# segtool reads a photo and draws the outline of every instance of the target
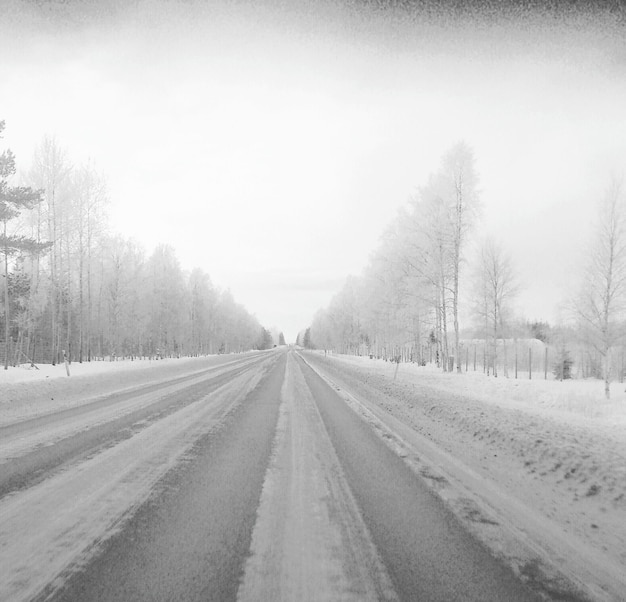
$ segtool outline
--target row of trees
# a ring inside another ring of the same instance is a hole
[[[332,299],[328,307],[317,312],[310,327],[299,334],[298,341],[303,346],[386,357],[407,358],[422,364],[433,359],[446,371],[460,371],[472,345],[475,354],[477,338],[482,340],[483,368],[497,377],[500,365],[506,377],[511,363],[510,353],[515,352],[516,364],[519,340],[535,338],[531,327],[515,315],[513,310],[519,284],[511,257],[503,245],[492,237],[477,238],[473,230],[480,216],[477,174],[472,149],[461,142],[446,153],[440,167],[388,227],[362,275],[348,277],[343,287]],[[579,291],[574,293],[570,301],[570,322],[555,330],[555,347],[551,352],[560,368],[555,372],[560,379],[572,373],[572,357],[581,358],[578,373],[604,377],[606,397],[610,395],[609,385],[617,370],[623,371],[623,348],[626,341],[626,206],[621,184],[614,182],[599,206],[595,235],[586,254],[587,262]],[[466,318],[463,338],[459,325],[459,314]],[[470,243],[473,251],[471,261],[467,260]]]
[[[416,361],[423,362],[425,346],[435,345],[438,360],[445,370],[462,368],[459,361],[461,341],[459,321],[463,258],[474,225],[480,213],[477,175],[473,153],[469,146],[460,142],[443,157],[440,169],[430,177],[428,182],[400,213],[383,235],[381,243],[361,277],[350,277],[327,309],[318,312],[310,328],[310,341],[315,346],[349,352],[364,348],[378,353],[410,344],[415,348]]]
[[[7,150],[0,157],[0,218],[2,222],[1,249],[3,258],[4,292],[1,309],[5,329],[0,337],[0,351],[4,352],[5,366],[27,360],[57,362],[64,358],[80,361],[101,357],[185,355],[237,351],[274,346],[271,336],[244,307],[236,303],[230,292],[217,289],[208,275],[200,269],[184,272],[172,247],[161,244],[148,256],[141,246],[110,231],[107,217],[108,195],[104,177],[90,164],[75,166],[54,139],[44,138],[34,155],[30,171],[22,177],[27,186],[16,187],[8,185],[16,170],[13,154]],[[0,135],[5,123],[0,122]]]

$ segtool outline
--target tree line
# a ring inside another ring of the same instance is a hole
[[[11,186],[16,172],[15,156],[5,149],[0,157],[0,249],[3,266],[2,316],[4,327],[0,335],[0,350],[6,366],[27,362],[87,361],[98,358],[193,355],[269,348],[273,346],[272,336],[230,293],[215,286],[207,273],[197,267],[189,272],[182,269],[174,250],[170,245],[159,244],[150,255],[136,242],[111,231],[108,219],[109,196],[104,176],[91,164],[73,165],[63,148],[53,138],[45,137],[34,153],[31,168],[21,176],[24,186]],[[0,120],[0,139],[5,126]]]
[[[572,364],[577,363],[579,375],[604,378],[607,398],[610,381],[618,375],[623,380],[626,337],[626,205],[620,181],[613,182],[597,205],[598,210],[592,238],[585,253],[586,265],[568,302],[569,316],[565,323],[554,327],[543,325],[549,336],[538,337],[537,322],[530,324],[514,312],[515,300],[521,286],[510,254],[503,243],[492,236],[479,236],[476,227],[481,217],[478,173],[472,148],[461,141],[444,154],[438,169],[399,212],[386,229],[362,274],[349,277],[327,307],[318,311],[309,327],[299,333],[297,343],[305,347],[395,359],[405,359],[421,364],[435,361],[442,370],[459,372],[470,363],[470,348],[476,365],[476,352],[480,349],[483,370],[488,374],[508,376],[509,367],[525,360],[530,374],[533,362],[547,362],[547,345],[551,347],[554,374],[561,379],[573,375]],[[545,357],[530,357],[534,340],[546,345]],[[519,340],[527,341],[529,356],[519,360]],[[461,313],[467,320],[461,332],[459,318]]]
[[[415,361],[424,362],[424,348],[434,343],[438,360],[445,370],[460,369],[460,363],[454,360],[460,356],[460,328],[459,323],[462,259],[472,229],[480,213],[477,173],[472,149],[464,143],[459,143],[445,154],[439,169],[400,212],[384,233],[362,276],[348,278],[344,286],[332,300],[328,308],[317,312],[307,336],[311,345],[350,353],[365,348],[379,355],[410,343],[414,349]]]

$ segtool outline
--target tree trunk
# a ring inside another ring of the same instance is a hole
[[[447,327],[446,304],[445,289],[443,283],[443,276],[442,274],[441,292],[440,290],[441,298],[441,326],[442,330],[441,337],[442,352],[443,372],[448,372],[448,361],[449,353],[448,346]]]
[[[78,278],[79,297],[78,320],[78,351],[79,363],[83,363],[84,347],[84,289],[83,275],[84,269],[84,252],[83,229],[83,205],[84,199],[80,190],[79,209],[79,247],[78,251],[79,255]]]
[[[497,329],[497,317],[498,313],[496,307],[494,307],[493,333],[493,376],[497,378],[497,334],[498,336]]]
[[[87,268],[86,278],[87,294],[87,331],[86,335],[87,341],[87,361],[91,363],[92,357],[92,325],[93,321],[92,316],[92,300],[91,277],[92,256],[91,251],[92,240],[91,217],[91,208],[89,203],[87,206]]]
[[[503,335],[502,337],[503,347],[503,364],[504,362],[503,371],[504,377],[507,378],[509,377],[508,370],[508,358],[506,340]]]
[[[504,361],[503,373],[505,378],[509,378],[508,369],[508,362],[507,347],[506,342],[503,322],[502,317],[502,311],[499,311],[500,321],[501,336],[503,343],[503,363]]]
[[[58,318],[57,314],[58,298],[57,273],[57,258],[58,260],[57,247],[56,208],[54,183],[52,183],[52,188],[50,192],[49,211],[48,219],[49,223],[49,238],[53,243],[51,250],[50,261],[51,284],[50,291],[51,321],[51,339],[52,365],[56,365],[58,360],[58,351],[59,347],[58,336]]]
[[[66,310],[67,321],[66,342],[67,355],[66,353],[63,361],[71,363],[72,359],[72,346],[71,342],[72,334],[72,295],[71,282],[72,274],[70,252],[70,248],[69,233],[65,239],[66,247],[67,269],[67,287]],[[69,232],[69,216],[66,219],[66,228]]]
[[[461,365],[458,315],[459,280],[460,249],[461,223],[460,204],[457,208],[458,221],[455,239],[455,249],[453,285],[453,295],[452,299],[453,303],[453,323],[455,338],[455,357],[457,372],[459,375],[462,371]]]
[[[422,364],[422,360],[421,337],[421,331],[420,316],[418,312],[414,320],[415,344],[414,361],[415,359],[420,367]]]
[[[605,352],[604,357],[605,361],[604,378],[604,389],[606,400],[610,399],[610,391],[611,369],[611,350],[608,344],[605,348]]]
[[[10,324],[9,282],[8,261],[7,223],[5,219],[3,223],[3,231],[5,243],[4,252],[4,294],[5,316],[4,314],[5,322],[5,355],[4,370],[8,370],[9,360],[9,346]]]

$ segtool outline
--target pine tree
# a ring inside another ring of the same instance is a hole
[[[573,364],[573,360],[571,358],[569,350],[563,347],[559,351],[559,355],[557,361],[554,365],[553,371],[555,378],[562,381],[563,380],[572,379],[571,370]]]
[[[19,215],[23,209],[32,209],[42,201],[42,192],[28,187],[9,187],[8,179],[16,173],[15,158],[11,150],[7,149],[0,156],[0,222],[2,222],[2,231],[0,235],[0,246],[4,261],[4,296],[5,348],[6,346],[4,369],[8,370],[9,355],[10,309],[9,262],[9,257],[25,254],[34,254],[42,251],[50,245],[47,243],[40,243],[33,239],[17,234],[8,233],[8,223]],[[0,139],[6,123],[0,120]]]

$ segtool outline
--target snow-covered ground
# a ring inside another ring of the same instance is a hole
[[[215,366],[231,363],[242,356],[233,354],[225,355],[204,356],[192,358],[167,358],[159,360],[145,360],[97,361],[78,363],[74,362],[69,367],[70,375],[68,378],[65,365],[38,364],[38,370],[27,364],[6,370],[0,370],[0,426],[82,404],[99,396],[144,385],[180,377]]]
[[[626,422],[626,395],[623,384],[613,383],[611,401],[604,400],[603,383],[596,381],[525,380],[488,377],[481,372],[445,374],[432,367],[400,363],[396,375],[396,364],[365,357],[316,354],[310,356],[324,373],[360,398],[372,402],[385,412],[377,414],[384,424],[386,415],[391,415],[453,460],[444,467],[445,457],[432,454],[436,467],[465,470],[465,484],[490,503],[498,496],[516,510],[523,535],[532,537],[532,528],[564,543],[553,548],[553,553],[563,555],[562,564],[573,561],[571,550],[580,552],[580,567],[585,563],[607,569],[606,578],[624,584],[622,591],[626,591]],[[614,594],[605,597],[599,589],[597,599],[615,599]],[[436,478],[432,481],[438,488],[441,481]],[[524,522],[521,513],[527,513],[528,521]]]
[[[167,358],[160,360],[143,359],[108,361],[93,361],[80,363],[76,362],[69,364],[70,377],[90,375],[141,369],[153,366],[161,366],[181,362],[181,358]],[[15,367],[10,367],[6,370],[0,370],[0,385],[30,381],[38,381],[46,379],[67,378],[66,366],[62,363],[56,365],[46,364],[38,364],[33,368],[28,362]],[[203,360],[202,358],[182,358],[183,362]]]
[[[153,359],[146,358],[144,359],[102,360],[78,363],[73,361],[69,366],[70,375],[68,382],[77,378],[88,377],[115,376],[130,374],[148,370],[179,372],[181,368],[192,370],[196,367],[201,368],[207,365],[232,361],[241,355],[238,354],[228,354],[224,355],[212,355],[192,357]],[[46,364],[38,364],[34,367],[27,363],[14,367],[10,367],[6,370],[0,369],[0,391],[11,385],[17,385],[21,383],[40,382],[60,379],[64,380],[68,379],[65,364],[61,363],[56,365]]]

